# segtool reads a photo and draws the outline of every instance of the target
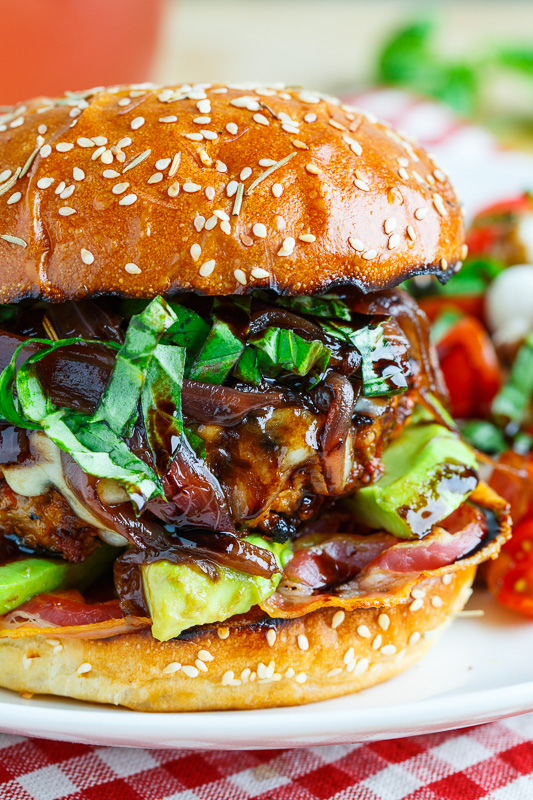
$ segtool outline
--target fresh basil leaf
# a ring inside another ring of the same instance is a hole
[[[461,433],[466,442],[476,449],[483,452],[496,455],[502,453],[507,447],[504,436],[501,430],[490,422],[483,420],[469,420],[461,425]]]
[[[203,347],[188,371],[187,377],[199,381],[221,385],[240,357],[244,349],[244,344],[233,332],[228,324],[219,319],[215,319]]]
[[[197,354],[203,346],[209,333],[210,325],[197,314],[193,311],[176,303],[168,302],[176,316],[176,320],[168,329],[165,334],[165,339],[181,347],[185,347],[194,354]]]
[[[524,343],[519,350],[510,372],[509,378],[493,400],[491,410],[495,419],[505,424],[511,423],[518,427],[523,423],[530,403],[533,396],[533,334],[529,334]]]
[[[132,317],[127,330],[124,343],[118,353],[112,375],[93,417],[93,421],[105,421],[113,432],[123,436],[132,428],[137,417],[137,408],[145,380],[146,372],[160,339],[165,332],[176,320],[176,315],[163,298],[157,297],[138,315]]]
[[[262,376],[257,363],[257,353],[253,346],[248,345],[233,370],[233,374],[237,379],[255,386],[259,386],[262,382]]]
[[[206,455],[206,447],[205,442],[196,432],[189,428],[184,426],[183,431],[191,447],[195,453],[198,458],[205,461]]]
[[[305,376],[312,370],[323,373],[329,361],[331,353],[328,347],[319,340],[307,341],[291,330],[272,327],[253,340],[253,345],[257,351],[257,364],[262,373],[275,377],[285,370],[300,376]]]
[[[296,297],[280,297],[276,299],[277,304],[297,312],[319,317],[330,318],[337,318],[345,321],[350,322],[352,316],[349,307],[342,301],[335,297],[326,295],[319,297],[302,296]]]
[[[362,358],[363,395],[368,396],[390,395],[404,391],[407,387],[407,382],[401,366],[397,363],[395,355],[390,344],[385,338],[381,322],[377,325],[370,325],[360,329],[352,331],[349,339],[359,352]],[[381,361],[391,362],[378,372],[375,365]]]
[[[141,404],[149,446],[153,454],[157,472],[161,475],[165,473],[181,438],[183,428],[181,404],[181,393],[185,363],[185,349],[174,345],[159,344],[155,349],[147,370],[145,381],[141,396]]]

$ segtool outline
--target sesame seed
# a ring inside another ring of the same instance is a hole
[[[81,169],[78,167],[74,167],[73,170],[73,176],[75,180],[80,181],[84,180],[85,176],[85,172]]]
[[[258,664],[257,671],[257,675],[260,679],[264,679],[268,677],[268,670],[265,664],[261,662]]]
[[[414,600],[409,607],[409,611],[415,612],[419,610],[423,607],[424,602],[423,599],[419,598],[415,600]]]
[[[354,181],[355,186],[363,191],[367,192],[370,191],[370,188],[366,181],[356,178]]]
[[[411,593],[411,596],[415,599],[425,599],[426,595],[425,591],[423,590],[417,589],[413,589]]]
[[[440,262],[440,266],[442,270],[446,270],[448,266],[448,264],[447,259],[443,257]]]
[[[104,170],[103,175],[103,177],[108,178],[115,178],[121,176],[119,175],[121,174],[114,170]]]
[[[377,251],[375,250],[367,250],[362,254],[362,258],[366,260],[373,260],[377,255]]]
[[[230,685],[231,683],[234,679],[234,673],[232,670],[228,670],[223,674],[222,679],[222,685]]]
[[[369,628],[365,625],[362,625],[358,626],[357,631],[358,635],[362,637],[363,638],[370,638],[371,634]]]
[[[19,117],[15,119],[10,123],[10,128],[16,128],[20,126],[24,123],[24,117]]]
[[[211,111],[211,103],[209,99],[202,99],[197,102],[197,108],[199,112],[203,114],[210,113]]]
[[[380,651],[382,654],[387,656],[389,655],[393,655],[395,654],[397,649],[395,645],[391,644],[387,644],[382,647]]]
[[[232,234],[231,233],[231,226],[229,222],[225,220],[221,222],[220,227],[223,232],[228,235]]]
[[[74,193],[75,189],[74,185],[72,185],[64,189],[60,194],[61,199],[67,199]]]
[[[413,227],[414,226],[408,225],[406,230],[408,237],[413,241],[417,240],[416,239],[416,233]]]
[[[296,674],[295,680],[297,683],[302,684],[306,682],[307,678],[306,674],[302,672],[297,675]]]
[[[293,134],[298,134],[300,133],[299,128],[289,124],[285,123],[280,127],[286,132]]]
[[[294,237],[288,237],[283,240],[282,246],[277,253],[278,256],[288,256],[292,254],[294,250],[295,242]]]
[[[441,216],[446,217],[447,215],[447,211],[442,198],[439,194],[433,194],[433,203],[437,211]]]
[[[203,130],[201,132],[205,139],[210,140],[214,140],[218,138],[217,134],[213,131],[205,130],[201,129]]]
[[[129,136],[123,138],[119,141],[117,146],[120,148],[126,147],[132,144],[132,140]],[[104,141],[102,141],[102,145],[107,143],[107,139]],[[103,140],[106,137],[97,137]]]
[[[97,137],[92,137],[92,140],[95,145],[100,146],[107,145],[108,141],[107,137],[103,136],[95,136]],[[130,142],[131,144],[131,139]]]
[[[378,618],[378,623],[382,630],[386,631],[387,630],[388,630],[390,624],[390,620],[389,616],[385,613],[381,613]]]
[[[327,673],[327,677],[329,678],[334,677],[342,673],[342,668],[338,667],[331,670]]]
[[[207,277],[213,272],[215,265],[215,260],[208,260],[201,266],[199,270],[199,274],[203,277]],[[220,631],[224,630],[228,631],[228,636],[230,631],[226,628],[224,629],[218,629],[218,634],[220,638],[227,638],[227,636],[222,636]]]
[[[269,121],[263,114],[259,113],[255,113],[253,116],[254,121],[264,126],[268,126],[270,125]]]
[[[81,137],[77,139],[77,142],[78,146],[85,148],[90,148],[94,147],[94,142],[90,139],[86,137]]]
[[[137,199],[137,195],[133,193],[127,195],[119,200],[119,205],[126,206],[127,206],[131,205],[136,202]]]
[[[431,598],[431,603],[434,608],[438,608],[442,607],[443,603],[443,600],[437,595],[436,595]]]
[[[247,179],[247,178],[251,176],[252,172],[251,168],[247,167],[246,167],[241,171],[240,176],[241,181],[243,181]]]
[[[63,216],[69,216],[76,213],[76,211],[70,207],[67,206],[59,208],[59,214]]]
[[[226,193],[228,197],[232,197],[236,192],[239,185],[238,181],[232,180],[227,185],[226,189]]]
[[[195,678],[199,675],[199,670],[194,666],[192,666],[186,665],[182,667],[182,672],[183,670],[184,674],[191,678]]]
[[[91,265],[94,261],[95,259],[93,254],[88,250],[84,248],[82,248],[80,252],[81,252],[81,261],[87,265]]]
[[[205,166],[209,166],[212,164],[212,160],[208,153],[204,150],[202,149],[199,154],[200,155],[200,159]]]
[[[45,124],[40,124],[38,127],[38,132],[40,135],[44,135],[47,131],[47,125]]]
[[[268,645],[271,647],[273,647],[276,641],[277,636],[276,631],[272,628],[270,628],[267,632],[266,636]]]
[[[385,233],[389,234],[393,232],[395,230],[397,223],[396,219],[393,217],[389,217],[391,218],[386,219],[384,225],[384,227]]]
[[[174,156],[168,174],[170,178],[174,177],[179,167],[181,160],[181,152],[177,152]]]
[[[272,166],[277,163],[274,159],[264,158],[259,160],[258,164],[263,167],[268,167]]]
[[[438,168],[433,171],[433,175],[437,181],[441,182],[445,182],[446,181],[446,177],[442,170]]]
[[[165,159],[160,159],[156,162],[155,166],[157,170],[163,170],[167,168],[171,162],[171,158],[163,158]]]
[[[354,671],[354,675],[361,674],[367,670],[369,666],[369,660],[366,658],[362,658],[356,663]]]
[[[132,126],[130,126],[132,130],[136,130],[143,126],[145,122],[145,121],[144,117],[140,116],[132,120],[131,125]]]
[[[107,165],[113,163],[113,154],[110,149],[106,149],[102,154],[100,158],[102,162],[103,163]]]
[[[247,683],[250,677],[251,673],[251,672],[250,668],[246,668],[242,670],[240,678],[242,683]]]
[[[346,652],[343,659],[346,665],[353,661],[355,657],[355,651],[353,647],[350,647]]]
[[[399,245],[400,241],[400,237],[399,235],[395,233],[390,236],[388,242],[388,249],[392,250],[393,249]]]
[[[170,197],[175,197],[179,194],[180,186],[179,182],[175,182],[168,188],[167,193]]]
[[[172,123],[177,122],[177,116],[173,115],[163,117],[159,118],[159,122],[164,123]],[[140,124],[144,124],[144,120],[143,119],[143,123]]]
[[[87,662],[83,662],[78,668],[76,672],[78,676],[89,673],[92,669],[92,665]]]
[[[320,168],[316,165],[312,163],[307,163],[309,164],[306,164],[305,168],[307,172],[312,174],[319,175],[321,172]]]
[[[50,187],[54,182],[54,178],[40,178],[37,183],[37,187],[40,189],[46,189]]]
[[[304,117],[304,121],[309,124],[317,121],[317,115],[314,113],[307,113]]]
[[[162,670],[162,674],[167,675],[174,674],[180,670],[181,668],[181,664],[177,662],[173,662],[169,664]]]
[[[295,671],[293,667],[290,667],[286,670],[285,675],[288,678],[293,678],[295,674]]]
[[[125,265],[125,271],[132,275],[136,275],[141,274],[141,269],[134,263],[130,262]]]
[[[211,230],[216,226],[218,222],[218,218],[214,215],[213,215],[206,221],[205,226],[206,230]]]
[[[234,275],[237,281],[242,285],[246,285],[247,281],[247,279],[246,275],[243,270],[239,269],[235,269],[234,271]]]
[[[213,200],[215,197],[215,189],[212,187],[207,186],[205,190],[205,193],[208,200]]]
[[[61,143],[56,144],[56,150],[59,152],[67,152],[73,149],[74,145],[71,143],[63,142],[59,142]]]
[[[398,171],[398,173],[399,177],[406,181],[409,179],[409,175],[407,171],[404,167],[401,167]]]
[[[307,651],[309,648],[309,643],[307,637],[302,634],[297,637],[298,647],[303,651]]]
[[[358,252],[363,251],[365,247],[364,243],[360,240],[356,238],[352,237],[350,237],[348,241],[351,246],[354,250]]]
[[[231,122],[226,124],[226,128],[227,132],[233,135],[237,134],[238,130],[238,126],[235,123]]]
[[[336,120],[332,118],[331,117],[328,121],[329,125],[339,130],[346,130],[345,126]]]
[[[220,639],[224,640],[228,638],[230,633],[230,631],[228,627],[219,627],[217,630],[217,634]],[[213,261],[213,265],[214,267],[214,263]]]
[[[415,210],[415,218],[418,220],[423,220],[426,216],[428,212],[428,208],[422,207]]]
[[[216,160],[216,170],[221,173],[226,173],[227,171],[227,167],[225,163],[220,160]]]
[[[208,668],[207,667],[203,661],[199,659],[196,659],[195,664],[198,670],[204,672],[208,672]]]
[[[230,105],[239,108],[245,108],[250,111],[258,111],[260,108],[259,103],[251,97],[242,96],[235,98],[230,101]]]
[[[65,188],[66,185],[64,181],[63,181],[56,187],[55,192],[55,194],[61,194]]]
[[[310,243],[316,241],[316,236],[312,234],[302,234],[297,238],[302,241]]]
[[[205,662],[210,662],[214,660],[214,658],[212,654],[208,651],[204,649],[203,649],[198,652],[198,658],[201,660]]]
[[[277,199],[281,196],[283,192],[283,188],[282,184],[278,183],[274,183],[272,187],[272,193]]]
[[[198,132],[195,132],[191,133],[185,134],[186,138],[187,138],[193,141],[203,141],[204,137],[202,133]]]
[[[48,157],[51,154],[52,150],[51,146],[47,144],[46,144],[41,147],[40,152],[40,157],[44,158]]]
[[[112,188],[112,192],[115,194],[121,194],[130,186],[129,182],[123,182],[117,184]]]
[[[8,179],[11,176],[12,172],[10,169],[6,169],[0,173],[0,183],[2,183]]]
[[[261,268],[257,267],[254,267],[251,271],[252,278],[253,277],[257,279],[264,279],[269,277],[269,273],[265,270]]]
[[[190,254],[194,261],[198,261],[201,255],[201,247],[200,245],[196,243],[191,246],[190,250]]]
[[[261,223],[255,223],[253,226],[253,231],[254,235],[260,238],[266,238],[267,236],[267,229],[265,225]]]
[[[309,150],[309,149],[308,145],[300,140],[294,140],[293,139],[292,144],[299,149],[304,150]]]
[[[341,625],[345,618],[345,612],[342,610],[336,611],[332,619],[331,625],[332,629],[336,629],[337,628]]]
[[[159,183],[162,179],[163,181],[163,175],[161,172],[157,172],[150,176],[150,177],[147,182],[151,184]]]
[[[418,631],[414,631],[409,638],[408,642],[410,646],[412,646],[418,643],[421,637],[420,633]]]
[[[200,190],[201,186],[197,184],[191,182],[187,182],[183,184],[183,190],[188,193],[194,193]]]

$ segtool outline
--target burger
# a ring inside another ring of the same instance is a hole
[[[508,506],[479,479],[475,454],[462,440],[446,409],[446,396],[422,311],[398,285],[414,275],[435,274],[443,282],[461,266],[464,230],[459,204],[446,176],[416,144],[366,113],[328,96],[279,86],[198,84],[122,86],[33,100],[0,116],[0,369],[0,685],[19,692],[52,694],[152,711],[260,708],[303,703],[357,691],[391,677],[418,659],[466,602],[477,563],[495,556],[509,533]]]

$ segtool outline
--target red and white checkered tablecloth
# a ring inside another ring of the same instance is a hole
[[[107,748],[55,742],[0,734],[0,800],[249,800],[432,800],[531,800],[533,793],[533,715],[528,715],[460,731],[356,745],[342,745],[293,750],[236,751],[140,750],[125,748]]]
[[[292,750],[232,751],[148,750],[79,745],[0,734],[0,800],[249,800],[459,800],[533,800],[533,713],[516,718],[460,731],[356,745],[344,745]],[[458,158],[499,158],[497,146],[490,135],[476,127],[460,123],[446,109],[429,102],[417,100],[396,89],[349,98],[418,137],[451,167]]]

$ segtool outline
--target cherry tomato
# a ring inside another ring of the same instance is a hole
[[[488,484],[511,505],[512,522],[516,525],[525,517],[532,514],[533,488],[533,465],[527,456],[509,450],[499,456]]]
[[[489,589],[500,603],[511,609],[527,616],[533,617],[533,518],[528,518],[515,527],[512,538],[504,545],[501,552],[496,560],[489,563],[486,569],[486,578]]]
[[[465,316],[452,326],[437,345],[440,364],[450,396],[450,411],[455,418],[482,418],[488,414],[491,402],[501,386],[502,382],[501,368],[491,339],[481,323],[475,317]]]
[[[470,295],[455,295],[424,297],[418,299],[418,304],[426,314],[432,323],[443,311],[459,311],[483,321],[484,317],[484,294],[472,294]]]

